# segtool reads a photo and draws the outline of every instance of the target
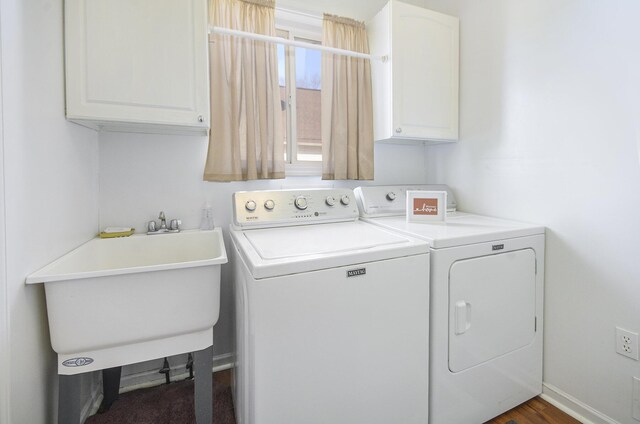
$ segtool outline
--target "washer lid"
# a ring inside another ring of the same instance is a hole
[[[255,278],[263,278],[382,260],[405,256],[429,253],[429,247],[426,242],[407,236],[395,233],[362,221],[247,230],[241,231],[232,229],[231,233],[247,265]]]
[[[540,234],[544,234],[544,227],[537,225],[460,212],[448,213],[444,223],[407,223],[405,216],[395,216],[366,219],[368,222],[412,236],[420,238],[428,242],[432,248],[443,248],[492,241],[496,240]]]

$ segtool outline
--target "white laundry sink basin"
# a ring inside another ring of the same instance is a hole
[[[185,231],[180,233],[149,236],[145,235],[108,239],[93,239],[26,278],[26,284],[44,283],[52,348],[58,353],[58,373],[68,375],[118,366],[181,353],[197,351],[211,346],[213,341],[213,327],[219,318],[220,276],[220,265],[228,261],[220,228],[209,231]]]

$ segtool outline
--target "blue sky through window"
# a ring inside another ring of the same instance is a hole
[[[285,85],[285,75],[286,77],[285,68],[285,50],[284,45],[278,43],[277,47],[278,65],[279,86],[284,87]]]
[[[321,89],[321,52],[317,50],[313,50],[304,48],[295,47],[296,73],[296,84],[297,88],[317,89]],[[285,86],[285,47],[282,45],[277,45],[278,61],[279,86]]]
[[[321,72],[321,52],[317,50],[313,50],[304,48],[296,47],[296,84],[297,88],[317,89],[321,89],[321,80],[320,76]]]

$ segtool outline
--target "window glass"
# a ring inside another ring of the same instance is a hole
[[[297,161],[322,161],[321,124],[321,52],[317,50],[295,47],[296,119],[296,131]],[[310,40],[300,40],[305,42],[318,43]]]
[[[319,165],[322,159],[321,126],[321,63],[322,53],[317,50],[300,47],[291,47],[283,45],[277,45],[278,67],[278,75],[280,90],[280,102],[282,113],[282,129],[285,160],[290,167],[306,166],[312,164]],[[295,37],[288,31],[280,29],[276,31],[279,37],[320,45],[319,41]]]
[[[279,89],[280,95],[281,121],[284,149],[285,161],[288,162],[288,156],[289,146],[287,146],[288,134],[288,97],[286,80],[287,82],[286,62],[287,64],[285,45],[277,44],[278,66]],[[288,34],[286,31],[278,31],[278,36],[282,36],[286,38]]]

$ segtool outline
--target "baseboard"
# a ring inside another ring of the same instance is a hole
[[[120,393],[124,393],[143,388],[153,387],[165,384],[165,379],[164,375],[160,374],[157,369],[154,369],[124,376],[121,381]],[[234,367],[235,361],[235,356],[232,352],[220,355],[214,356],[213,361],[212,372],[217,372]],[[186,369],[186,362],[182,363],[172,364],[170,374],[171,381],[178,381],[186,379],[189,375]]]
[[[584,424],[622,424],[617,421],[596,410],[556,387],[547,383],[543,383],[543,389],[542,398]]]
[[[102,402],[103,397],[101,384],[101,379],[97,379],[99,384],[93,384],[91,390],[91,394],[89,398],[85,403],[82,409],[80,422],[84,423],[88,417],[96,414]]]
[[[235,353],[228,353],[222,355],[214,356],[213,362],[213,366],[212,371],[217,372],[229,369],[234,368],[235,364]]]

